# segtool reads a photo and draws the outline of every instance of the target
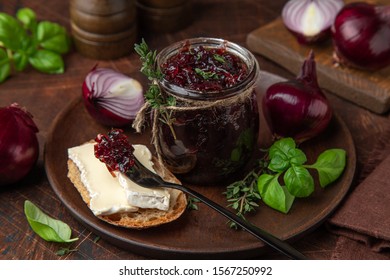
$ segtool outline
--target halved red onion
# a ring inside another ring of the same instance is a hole
[[[352,3],[346,5],[338,14],[332,27],[332,33],[334,48],[334,56],[336,61],[347,66],[351,66],[363,69],[374,70],[380,69],[390,65],[390,5],[384,6],[378,6],[366,3]]]
[[[114,70],[107,68],[94,68],[86,77],[82,87],[84,103],[89,114],[99,122],[107,126],[116,127],[120,127],[131,124],[135,118],[139,110],[144,104],[143,92],[141,84],[136,80]]]
[[[319,42],[324,40],[330,36],[330,28],[339,10],[343,7],[344,3],[342,0],[291,0],[284,5],[282,12],[282,18],[286,27],[291,33],[297,37],[299,43],[306,44]]]

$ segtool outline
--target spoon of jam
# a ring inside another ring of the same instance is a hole
[[[127,139],[122,130],[118,129],[113,129],[106,135],[99,134],[96,138],[95,155],[99,160],[105,163],[110,172],[118,171],[123,173],[131,180],[141,186],[147,188],[152,188],[161,187],[177,189],[197,199],[202,202],[228,219],[234,222],[240,226],[255,237],[262,241],[283,254],[292,259],[307,259],[305,256],[290,245],[271,234],[241,218],[220,205],[192,189],[181,185],[164,181],[160,176],[152,172],[138,161],[133,154],[134,149]]]

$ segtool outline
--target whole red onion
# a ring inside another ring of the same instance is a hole
[[[335,57],[337,61],[348,66],[371,70],[376,70],[390,65],[390,5],[386,6],[378,6],[365,3],[352,3],[345,6],[337,15],[331,30],[333,39]]]
[[[0,186],[12,184],[17,182],[26,176],[33,168],[39,156],[39,146],[36,134],[39,130],[32,119],[32,115],[25,110],[27,109],[21,108],[18,104],[14,103],[7,107],[0,108]]]
[[[301,72],[297,78],[289,81],[276,83],[270,86],[267,90],[262,102],[263,113],[270,129],[276,137],[292,137],[299,143],[314,137],[323,131],[328,125],[332,116],[332,111],[328,101],[317,83],[316,66],[313,52],[311,52],[308,58],[304,61]]]
[[[135,118],[139,110],[144,105],[144,100],[142,91],[142,87],[138,81],[127,76],[112,69],[106,68],[94,68],[87,75],[82,86],[83,98],[86,109],[93,118],[103,125],[114,127],[120,127],[131,124]]]

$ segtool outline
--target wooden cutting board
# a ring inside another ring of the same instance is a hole
[[[335,67],[333,57],[333,46],[331,40],[320,45],[313,45],[307,46],[299,44],[296,39],[285,27],[280,17],[267,25],[257,29],[248,34],[247,39],[247,44],[249,49],[274,61],[294,74],[298,74],[304,60],[313,48],[316,58],[318,79],[320,86],[343,98],[379,114],[386,113],[390,108],[390,67],[374,72],[359,70],[343,67]]]

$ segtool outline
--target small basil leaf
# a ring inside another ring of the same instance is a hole
[[[283,138],[273,143],[269,150],[269,154],[270,158],[272,158],[277,155],[281,156],[285,158],[288,158],[289,151],[292,149],[295,149],[296,145],[294,140],[291,138]]]
[[[42,238],[47,241],[60,242],[73,242],[79,239],[77,238],[71,239],[71,230],[69,226],[65,223],[59,220],[54,219],[50,217],[43,212],[36,206],[30,201],[26,200],[24,204],[24,211],[28,221],[32,229],[36,233]]]
[[[63,27],[58,24],[51,22],[43,21],[38,24],[37,31],[37,39],[41,47],[48,50],[61,54],[63,54],[69,51],[69,41],[67,33],[64,27]]]
[[[307,160],[307,158],[303,151],[297,148],[293,148],[295,149],[292,149],[288,152],[288,156],[289,160],[292,165],[300,165],[304,164]]]
[[[20,44],[18,49],[17,51],[23,50],[24,52],[28,53],[32,53],[36,51],[36,46],[35,46],[33,41],[31,37],[26,37]]]
[[[14,62],[15,67],[17,71],[23,71],[26,67],[28,64],[28,55],[24,52],[15,52],[13,56]]]
[[[59,74],[64,72],[64,63],[62,57],[58,54],[48,50],[37,50],[33,55],[29,57],[29,61],[32,66],[36,69],[42,72],[46,73],[55,74],[55,73]]]
[[[265,204],[274,209],[279,211],[283,213],[288,213],[292,205],[295,197],[291,195],[284,186],[281,186],[278,181],[278,175],[262,174],[258,180],[258,187],[260,195]]]
[[[19,9],[16,14],[17,19],[23,23],[25,29],[35,30],[37,22],[36,19],[36,15],[34,11],[29,8],[21,8],[23,9]]]
[[[295,150],[296,145],[294,140],[291,138],[283,138],[273,143],[274,144],[270,147],[269,152],[270,162],[268,168],[273,171],[276,172],[282,172],[289,168],[290,164],[290,157],[293,156],[292,151]]]
[[[296,197],[308,197],[314,190],[314,180],[307,169],[301,166],[292,165],[284,174],[284,182],[289,192]]]
[[[11,69],[10,65],[10,61],[8,56],[5,50],[1,48],[0,49],[0,83],[4,81],[10,74]]]
[[[271,159],[267,168],[275,172],[282,172],[286,170],[290,165],[289,159],[283,154],[275,154]]]
[[[344,170],[346,163],[346,151],[342,149],[330,149],[325,151],[319,155],[316,162],[312,166],[306,166],[310,168],[314,168],[318,171],[319,179],[321,187],[324,187],[328,185],[337,180]]]
[[[0,42],[7,48],[13,51],[17,51],[25,39],[26,41],[28,37],[25,31],[19,22],[13,17],[5,13],[0,13]]]

